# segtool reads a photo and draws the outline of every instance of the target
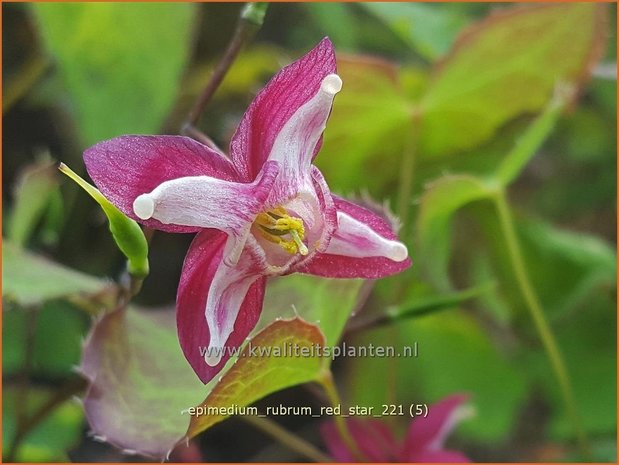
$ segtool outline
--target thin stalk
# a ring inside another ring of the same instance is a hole
[[[410,245],[413,238],[409,238],[412,228],[410,223],[410,215],[412,203],[412,196],[416,154],[418,142],[418,130],[420,118],[420,113],[414,110],[411,116],[411,123],[410,132],[404,141],[404,148],[401,160],[398,197],[398,215],[401,226],[399,233],[400,238],[406,243]],[[411,270],[409,269],[399,275],[393,295],[393,303],[401,301],[406,291],[410,277]]]
[[[344,417],[340,415],[335,415],[334,418],[336,427],[341,438],[349,450],[356,459],[362,462],[367,461],[359,449],[349,430]],[[323,388],[332,407],[337,407],[343,405],[336,386],[331,371],[327,369],[325,373],[318,381]]]
[[[246,43],[252,38],[262,25],[266,11],[268,7],[268,3],[264,2],[251,2],[246,4],[242,11],[232,38],[224,54],[218,63],[212,75],[202,93],[190,111],[186,120],[181,129],[181,134],[190,136],[210,146],[214,146],[214,143],[206,136],[199,131],[196,126],[205,108]]]
[[[410,228],[408,223],[411,204],[411,200],[414,174],[414,170],[417,142],[417,128],[419,118],[414,115],[413,117],[410,136],[406,138],[404,150],[401,161],[400,172],[398,200],[398,215],[402,225],[405,238]]]
[[[502,231],[505,238],[515,277],[526,304],[549,359],[556,377],[580,448],[585,457],[590,456],[590,450],[587,438],[577,409],[569,375],[559,347],[551,328],[548,323],[538,298],[529,279],[516,233],[510,208],[506,200],[504,191],[500,188],[494,198]]]
[[[283,428],[274,421],[268,418],[249,415],[250,416],[238,416],[238,418],[253,426],[274,439],[287,448],[314,462],[327,463],[332,462],[332,459],[323,453],[310,443],[296,435]]]

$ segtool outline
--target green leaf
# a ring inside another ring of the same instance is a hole
[[[386,61],[360,57],[352,58],[338,58],[338,73],[342,78],[344,84],[334,103],[333,110],[326,129],[324,143],[316,160],[317,166],[322,170],[333,189],[345,192],[359,189],[360,183],[372,192],[390,186],[397,177],[404,144],[411,125],[411,108],[404,97],[398,83],[397,70],[394,65]],[[375,157],[378,152],[381,156]]]
[[[240,357],[219,380],[215,379],[205,387],[185,359],[178,344],[173,311],[148,312],[131,309],[110,312],[97,322],[87,340],[80,369],[91,383],[84,401],[88,421],[94,433],[104,440],[122,449],[161,459],[186,436],[192,436],[222,420],[226,416],[190,416],[186,410],[199,405],[229,407],[233,404],[241,407],[280,389],[316,379],[323,371],[328,358],[252,355],[247,346]],[[251,342],[254,348],[268,350],[290,344],[306,347],[324,344],[324,339],[318,327],[298,319],[277,321],[255,335]]]
[[[147,276],[149,271],[148,254],[148,244],[141,228],[135,221],[127,217],[110,202],[93,186],[88,183],[79,176],[63,163],[61,163],[58,169],[74,181],[83,189],[100,205],[106,216],[109,222],[109,228],[118,247],[127,258],[127,267],[130,274],[138,278],[143,278]]]
[[[290,351],[289,347],[298,347],[298,351],[311,350],[317,346],[325,346],[325,340],[318,327],[297,318],[291,320],[280,320],[270,325],[254,337],[246,347],[238,360],[224,376],[200,406],[206,412],[209,407],[216,409],[248,405],[269,394],[288,387],[316,380],[322,373],[327,359],[304,356],[294,356]],[[207,414],[199,416],[192,416],[188,434],[190,438],[228,417],[229,414]],[[258,354],[252,355],[250,347]]]
[[[350,315],[360,304],[359,299],[364,297],[366,293],[361,292],[362,287],[367,281],[360,279],[331,279],[299,274],[269,280],[262,315],[258,327],[262,328],[273,322],[277,318],[290,318],[297,316],[310,323],[316,324],[324,335],[327,345],[332,346],[338,343],[345,325]],[[333,306],[333,302],[337,302],[337,312]]]
[[[301,4],[313,18],[317,25],[324,35],[328,35],[333,42],[337,45],[338,49],[350,49],[355,47],[359,41],[359,28],[358,23],[351,10],[351,6],[345,3],[327,3],[313,2],[311,3],[303,3]]]
[[[441,178],[429,185],[422,197],[418,222],[418,238],[419,242],[418,253],[419,258],[430,279],[440,290],[445,291],[450,288],[448,273],[448,264],[450,256],[450,221],[457,210],[472,202],[490,198],[495,188],[490,184],[472,176],[464,175],[449,175]]]
[[[68,461],[67,451],[79,443],[82,433],[82,412],[81,407],[71,400],[62,404],[52,412],[26,435],[17,453],[16,462],[64,462]],[[19,397],[15,388],[5,386],[2,397],[2,433],[3,455],[8,452],[7,448],[15,435],[16,425],[15,411]],[[31,388],[28,392],[26,410],[29,415],[42,406],[52,394],[42,389],[35,389]]]
[[[15,200],[10,214],[7,238],[17,246],[23,246],[30,237],[51,199],[52,194],[57,190],[58,180],[54,164],[50,162],[44,161],[29,166],[22,172],[15,191]]]
[[[503,124],[522,113],[535,112],[545,105],[556,85],[562,82],[576,86],[581,85],[601,55],[605,38],[605,5],[590,3],[558,3],[512,8],[491,16],[462,33],[449,54],[438,66],[424,96],[419,103],[419,110],[422,114],[420,134],[420,152],[427,156],[436,156],[474,147],[487,140]]]
[[[104,281],[68,268],[19,248],[5,240],[2,246],[2,267],[3,299],[16,302],[22,305],[34,305],[39,304],[47,300],[76,295],[98,293],[109,285]]]
[[[430,60],[434,60],[444,54],[451,46],[458,32],[469,20],[458,11],[438,4],[410,3],[388,3],[364,2],[359,4],[367,9],[388,24],[395,34],[412,47],[424,57]]]
[[[498,168],[496,175],[497,180],[505,187],[515,180],[546,139],[555,126],[568,99],[566,94],[571,94],[571,90],[561,89],[557,89],[557,94],[549,103],[542,114],[527,128],[514,147],[502,160]]]
[[[536,288],[542,303],[553,318],[565,318],[574,312],[588,308],[590,299],[597,294],[613,295],[616,288],[617,269],[616,264],[616,250],[609,244],[597,237],[583,233],[578,233],[560,229],[544,222],[529,220],[520,223],[519,232],[522,239],[525,258],[529,264],[529,272],[533,283],[537,283]]]
[[[364,334],[363,338],[354,340],[355,345],[368,344],[394,346],[397,354],[405,346],[411,346],[417,343],[418,357],[413,358],[403,357],[390,360],[378,358],[356,358],[348,368],[347,391],[350,405],[374,406],[380,409],[382,404],[422,402],[431,403],[455,393],[463,392],[471,395],[470,403],[477,414],[459,425],[456,434],[482,441],[497,443],[506,439],[516,421],[518,413],[527,393],[526,367],[505,351],[498,350],[487,331],[473,319],[459,310],[447,313],[435,313],[426,317],[402,321],[395,327],[384,328]],[[369,373],[373,379],[390,381],[377,383],[367,382]]]
[[[189,406],[196,405],[203,399],[207,390],[186,361],[181,351],[175,329],[174,312],[148,312],[131,309],[107,313],[96,323],[87,339],[80,368],[91,383],[84,400],[84,405],[90,426],[96,435],[119,448],[162,459],[188,430],[189,418],[180,412]]]
[[[27,324],[35,323],[34,341],[32,349],[32,372],[38,376],[57,378],[65,377],[71,374],[74,367],[79,363],[81,352],[81,342],[87,332],[88,320],[79,310],[62,301],[46,302],[39,311],[30,311],[20,308],[8,310],[3,313],[3,337],[2,342],[3,374],[14,374],[24,367],[25,359],[25,351],[27,336]]]
[[[605,434],[615,437],[616,433],[617,388],[616,317],[616,298],[607,294],[597,293],[591,295],[582,311],[574,313],[572,318],[564,320],[559,324],[555,324],[554,330],[569,372],[577,407],[584,427],[591,438]],[[549,435],[556,440],[573,439],[573,429],[556,382],[553,377],[548,376],[549,367],[547,358],[543,352],[536,350],[526,354],[524,360],[527,364],[529,376],[543,387],[547,400],[556,414],[552,417],[549,426]]]
[[[74,107],[76,122],[87,145],[122,134],[154,133],[158,130],[176,95],[178,82],[188,57],[195,6],[187,3],[161,3],[153,4],[131,3],[38,3],[32,5],[39,23],[42,36],[48,49],[56,58],[59,72],[64,79]]]
[[[476,416],[460,425],[459,432],[482,440],[496,442],[505,439],[516,421],[516,417],[526,392],[527,386],[524,366],[518,364],[516,360],[496,349],[487,331],[471,318],[461,313],[452,312],[432,315],[426,318],[413,320],[401,328],[401,339],[417,339],[420,353],[414,372],[420,390],[431,399],[438,399],[455,392],[468,392],[472,394],[471,402],[476,411]]]

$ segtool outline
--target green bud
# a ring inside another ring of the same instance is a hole
[[[256,26],[261,27],[263,23],[264,19],[269,3],[267,2],[248,2],[244,7],[241,13],[241,18],[246,21],[250,22]]]
[[[109,228],[118,247],[127,258],[128,262],[127,265],[129,273],[134,277],[142,279],[147,276],[149,271],[148,254],[148,244],[141,228],[135,221],[127,217],[102,195],[100,191],[79,176],[63,163],[60,163],[59,170],[70,178],[86,191],[101,207],[108,219],[109,223]]]

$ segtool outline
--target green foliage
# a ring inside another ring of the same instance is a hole
[[[314,19],[318,24],[321,30],[325,31],[333,42],[343,49],[350,49],[358,45],[360,33],[358,25],[352,13],[351,5],[344,3],[331,2],[327,3],[315,2],[303,4],[306,10]]]
[[[471,202],[490,198],[492,194],[492,187],[485,182],[475,177],[464,175],[450,175],[441,178],[430,185],[424,194],[421,201],[421,207],[418,220],[419,248],[423,263],[432,282],[443,291],[449,289],[448,260],[450,256],[450,221],[455,212]]]
[[[15,198],[10,216],[7,237],[13,244],[20,247],[25,245],[41,217],[44,213],[47,206],[51,203],[52,197],[58,186],[58,180],[53,162],[43,161],[32,165],[23,171],[16,187]]]
[[[178,413],[201,403],[206,406],[223,407],[232,405],[245,406],[271,393],[293,385],[316,380],[331,360],[327,358],[305,357],[247,356],[247,347],[236,363],[231,361],[223,377],[213,380],[205,387],[193,372],[179,348],[172,312],[148,312],[132,309],[110,312],[97,322],[88,338],[80,369],[92,383],[85,402],[88,419],[95,432],[116,446],[159,458],[164,457],[186,433],[192,436],[220,421],[227,416],[192,417]],[[324,330],[330,345],[338,340],[347,318],[356,304],[362,280],[329,280],[306,276],[295,276],[281,279],[268,289],[260,331],[251,338],[253,347],[283,347],[287,344],[303,346],[325,345]],[[293,305],[302,319],[272,321],[276,314],[279,319],[291,310]],[[326,301],[338,295],[338,318],[327,317],[334,310]],[[310,324],[319,319],[320,326]]]
[[[590,295],[585,304],[569,317],[556,322],[555,326],[559,343],[562,348],[571,377],[577,404],[585,427],[592,437],[614,436],[616,429],[617,388],[616,377],[617,358],[616,351],[616,333],[607,329],[616,326],[616,309],[615,293],[596,293]],[[558,440],[569,439],[572,435],[564,409],[561,405],[556,383],[548,376],[547,363],[540,351],[528,351],[523,359],[528,369],[528,375],[537,385],[541,384],[555,414],[551,418],[549,429],[550,436]]]
[[[39,376],[57,379],[70,375],[74,367],[78,365],[81,357],[81,342],[87,332],[87,321],[79,310],[62,301],[55,301],[44,304],[40,310],[36,311],[19,308],[6,311],[3,315],[2,353],[3,371],[4,375],[13,375],[19,372],[26,362],[26,344],[28,340],[28,324],[34,324],[34,333],[32,345],[32,372]]]
[[[448,51],[462,27],[467,23],[467,18],[452,8],[443,8],[422,3],[373,3],[369,2],[360,4],[378,17],[385,21],[393,31],[400,38],[426,59],[435,60]]]
[[[497,443],[505,439],[508,432],[515,421],[516,414],[524,399],[527,388],[525,367],[504,351],[499,351],[487,332],[470,316],[455,311],[437,313],[403,322],[395,328],[387,328],[369,333],[355,343],[360,344],[374,343],[400,347],[418,342],[419,358],[397,358],[392,360],[370,359],[355,360],[347,385],[350,403],[368,406],[380,406],[387,403],[422,402],[431,403],[456,392],[470,393],[476,415],[462,424],[459,429],[469,437],[488,442]],[[372,373],[372,377],[388,381],[379,383],[367,383],[367,373]]]
[[[80,406],[71,399],[62,404],[30,431],[21,444],[17,452],[16,461],[33,463],[40,462],[67,462],[69,459],[66,452],[78,443],[81,434],[82,424],[82,412]],[[4,388],[2,398],[2,433],[3,455],[7,452],[17,428],[16,413],[20,401],[24,400],[16,389],[11,389]],[[30,389],[27,396],[25,407],[25,414],[31,414],[43,405],[53,394],[45,389]]]
[[[40,25],[41,32],[48,49],[57,61],[58,67],[72,101],[76,120],[85,144],[89,145],[101,140],[128,133],[156,133],[176,94],[178,81],[188,56],[194,6],[190,4],[84,3],[37,3],[32,5]]]
[[[487,284],[474,287],[466,290],[419,297],[412,298],[399,305],[389,308],[386,313],[389,317],[387,321],[391,323],[427,315],[444,310],[453,309],[466,302],[472,299],[477,298],[489,291],[493,286],[491,282]]]
[[[291,347],[297,347],[300,351],[311,350],[317,346],[325,346],[325,340],[319,328],[300,319],[296,318],[292,320],[281,320],[273,323],[252,338],[251,343],[259,355],[261,350],[280,351],[280,355],[264,355],[252,356],[247,346],[238,360],[221,379],[201,405],[201,407],[228,408],[235,405],[242,406],[250,404],[266,395],[294,385],[318,380],[322,376],[326,359],[315,357],[295,356],[289,353]],[[229,416],[230,415],[214,415],[192,416],[187,436],[192,437]]]
[[[327,33],[335,43],[343,88],[337,97],[317,162],[334,193],[368,190],[376,197],[396,199],[411,219],[399,233],[409,246],[414,268],[376,284],[354,280],[330,280],[298,275],[269,280],[263,313],[252,343],[267,346],[337,344],[346,326],[354,343],[400,347],[418,342],[419,359],[341,359],[334,368],[348,391],[342,402],[353,405],[435,401],[454,392],[469,392],[478,415],[461,426],[463,449],[496,451],[501,457],[536,460],[544,446],[557,444],[568,460],[584,460],[572,450],[574,435],[560,390],[527,307],[512,254],[515,238],[533,294],[537,295],[563,353],[584,427],[590,436],[595,460],[616,460],[616,245],[616,79],[588,77],[605,49],[607,5],[588,3],[507,6],[474,4],[368,3],[344,4],[271,5],[263,35],[240,54],[205,113],[204,125],[216,142],[228,140],[246,102],[274,72]],[[164,118],[171,133],[209,78],[240,10],[225,5],[31,4],[44,44],[56,61],[74,121],[56,123],[63,143],[73,147],[71,123],[78,129],[79,145],[122,134],[159,132]],[[220,379],[203,386],[185,360],[178,345],[172,313],[130,309],[111,312],[94,322],[80,367],[90,382],[85,404],[89,424],[101,437],[123,449],[162,458],[181,438],[194,435],[225,419],[226,415],[193,418],[180,412],[194,406],[244,406],[286,387],[319,379],[328,367],[331,359],[246,357],[228,364]],[[23,368],[30,311],[38,307],[34,336],[32,377],[51,383],[66,377],[77,358],[86,317],[60,300],[67,298],[93,311],[114,306],[101,303],[101,292],[119,302],[106,282],[71,270],[27,251],[23,247],[55,244],[64,208],[85,225],[83,213],[58,196],[57,177],[44,165],[28,168],[21,182],[12,181],[17,187],[14,203],[6,208],[8,240],[3,246],[3,298],[12,308],[3,314],[3,368],[10,387],[5,390],[5,446],[13,433],[14,382]],[[80,414],[64,425],[53,415],[22,444],[20,460],[64,460],[78,432]],[[174,266],[186,249],[185,240],[157,234],[152,290],[178,278]],[[120,248],[141,263],[131,270],[144,271],[147,250],[140,227],[129,221],[113,233],[131,240]],[[513,443],[534,398],[544,405],[536,418],[547,427],[532,444]],[[74,254],[73,239],[90,251],[91,237],[66,227],[63,245],[52,251],[70,263],[84,262]],[[51,105],[37,100],[43,92],[58,94],[59,89],[29,78],[24,100],[13,100],[8,118],[20,111],[20,101]],[[511,249],[496,207],[504,204],[514,223]],[[192,16],[204,13],[203,28],[192,37]],[[145,298],[153,302],[171,301],[154,291]],[[31,403],[38,405],[47,394],[35,389]],[[126,222],[99,196],[104,210]],[[604,60],[614,63],[616,51],[612,45]],[[387,326],[363,333],[369,322]],[[77,180],[97,199],[98,193],[81,179]],[[101,269],[100,275],[116,275],[118,269]],[[191,49],[196,62],[184,69]],[[375,56],[344,55],[355,50]],[[283,38],[277,47],[268,42],[274,37]],[[611,13],[611,45],[616,34]],[[234,452],[224,451],[223,459],[234,459]],[[398,192],[398,179],[410,184]]]
[[[588,234],[572,232],[553,227],[546,223],[538,221],[522,221],[519,231],[523,241],[525,257],[530,265],[531,280],[538,285],[540,299],[545,305],[548,314],[557,319],[569,318],[570,314],[579,313],[587,309],[591,300],[597,295],[614,295],[616,287],[616,251],[607,242]]]
[[[427,156],[435,156],[473,147],[486,140],[503,124],[519,114],[537,111],[545,105],[557,84],[564,82],[575,85],[580,84],[590,67],[599,59],[603,34],[603,5],[574,3],[547,5],[516,9],[489,17],[460,36],[454,47],[437,69],[419,105],[423,117],[421,121],[420,152]]]
[[[318,167],[323,170],[330,184],[334,189],[345,192],[355,189],[362,185],[372,192],[382,189],[397,176],[402,149],[406,144],[405,140],[410,129],[411,105],[406,100],[397,80],[397,70],[391,63],[381,60],[360,58],[338,59],[338,73],[342,78],[344,85],[343,89],[336,98],[325,136],[323,147],[316,161]]]
[[[322,279],[311,276],[298,274],[277,279],[271,280],[268,285],[263,308],[263,312],[258,328],[268,325],[277,318],[292,318],[298,315],[304,320],[317,325],[324,336],[327,345],[332,346],[338,343],[345,325],[353,310],[363,305],[363,299],[367,296],[367,291],[362,289],[365,280],[357,279]]]
[[[3,299],[16,302],[24,306],[36,305],[48,300],[83,294],[94,294],[103,290],[108,284],[104,281],[73,270],[21,249],[7,241],[3,241],[2,248],[2,267]]]
[[[163,458],[182,436],[187,429],[189,417],[180,413],[184,409],[198,403],[204,398],[206,390],[184,358],[179,346],[174,325],[174,312],[145,312],[132,309],[126,311],[121,309],[107,314],[95,324],[87,340],[80,368],[82,372],[92,383],[84,400],[88,420],[93,431],[109,442],[123,449],[133,449],[139,453],[154,457]]]
[[[538,150],[556,124],[566,103],[571,97],[572,89],[559,87],[556,91],[556,95],[551,99],[546,108],[542,113],[526,130],[517,142],[513,149],[506,154],[497,169],[496,175],[496,180],[503,186],[507,186],[515,180]]]

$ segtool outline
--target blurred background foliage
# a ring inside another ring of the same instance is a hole
[[[420,356],[415,359],[342,359],[333,365],[348,404],[371,405],[433,401],[457,391],[470,391],[477,415],[460,429],[454,443],[476,460],[507,461],[580,460],[571,445],[574,438],[558,389],[518,286],[487,181],[503,178],[527,270],[566,359],[579,409],[596,461],[616,461],[616,5],[607,5],[606,26],[598,21],[599,10],[591,6],[566,6],[496,21],[494,12],[520,6],[485,3],[271,4],[261,31],[239,57],[204,114],[200,128],[224,148],[248,103],[270,76],[328,34],[335,45],[344,88],[336,100],[317,162],[335,193],[368,195],[389,202],[405,221],[401,232],[415,264],[405,275],[378,281],[363,310],[350,321],[346,341],[401,346],[419,342]],[[125,264],[105,226],[105,217],[87,196],[59,178],[53,162],[60,159],[83,175],[81,153],[90,143],[128,133],[178,133],[189,108],[204,86],[234,30],[241,4],[9,4],[3,3],[3,456],[28,417],[38,420],[12,458],[23,461],[135,460],[89,438],[81,408],[66,399],[84,387],[73,369],[80,361],[81,343],[98,308],[110,299]],[[150,247],[151,272],[136,303],[143,306],[172,306],[189,235],[156,234]],[[298,459],[278,446],[263,447],[263,438],[235,418],[202,434],[200,444],[206,461]],[[539,114],[546,115],[551,137],[541,137],[520,166],[512,152],[525,140]],[[547,113],[558,79],[578,86],[578,99],[563,112]],[[300,387],[273,394],[262,402],[307,405],[308,392]],[[315,422],[293,417],[279,419],[285,426],[318,443]],[[397,315],[389,325],[363,331],[353,329],[359,321],[386,314]],[[587,62],[601,52],[601,61]],[[406,423],[391,419],[402,430]]]

